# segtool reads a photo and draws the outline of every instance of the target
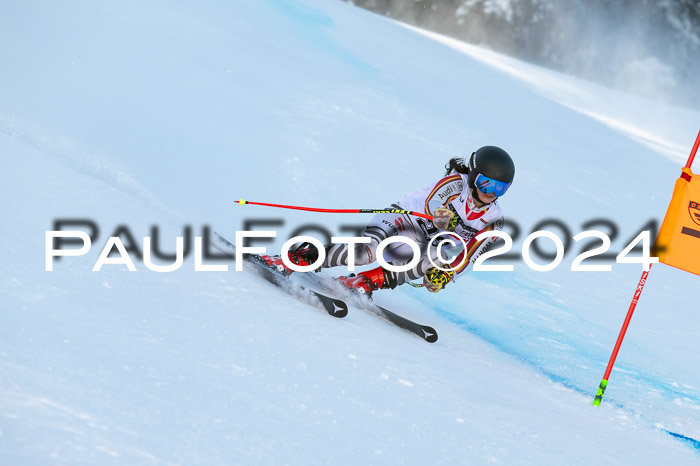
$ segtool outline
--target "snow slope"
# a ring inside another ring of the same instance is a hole
[[[474,273],[435,296],[413,288],[377,293],[376,302],[437,329],[441,339],[432,346],[357,309],[339,321],[243,272],[195,272],[192,256],[177,272],[156,273],[137,261],[137,273],[115,264],[90,272],[109,234],[125,224],[138,242],[157,224],[165,251],[174,251],[174,239],[189,224],[198,236],[206,223],[231,240],[247,219],[283,219],[273,251],[293,229],[306,223],[322,223],[336,235],[344,224],[362,224],[367,218],[235,207],[234,198],[340,208],[385,207],[406,192],[438,180],[447,159],[489,143],[504,147],[516,158],[517,180],[501,204],[508,218],[520,225],[523,237],[542,219],[557,218],[576,235],[590,219],[610,219],[620,228],[611,250],[619,252],[649,219],[662,219],[676,176],[700,126],[700,113],[658,105],[408,28],[340,2],[270,0],[262,2],[122,2],[118,4],[24,2],[5,7],[0,26],[0,146],[1,268],[0,383],[0,463],[5,464],[420,464],[591,464],[697,464],[700,433],[700,324],[693,298],[699,278],[665,266],[654,266],[600,409],[590,406],[640,273],[638,265],[613,265],[613,272],[577,273],[568,271],[577,246],[554,272],[538,273],[515,260],[515,272]],[[52,273],[44,271],[44,236],[56,219],[93,219],[101,232],[88,256],[58,260]]]

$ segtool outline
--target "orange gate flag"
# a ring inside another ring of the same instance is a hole
[[[700,275],[700,176],[692,174],[691,167],[696,154],[700,146],[700,131],[697,136],[686,165],[682,170],[681,176],[676,182],[672,198],[661,226],[652,250],[652,256],[658,257],[660,262],[696,274]],[[638,301],[649,274],[649,269],[644,269],[609,361],[592,405],[599,406],[606,389],[611,372]]]
[[[660,262],[695,274],[700,275],[700,175],[694,175],[689,167],[684,167],[681,176],[676,182],[672,198],[661,226],[652,250],[652,256],[658,257]]]

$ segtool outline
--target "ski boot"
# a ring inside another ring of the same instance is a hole
[[[373,291],[380,289],[393,289],[398,285],[397,278],[395,273],[381,267],[378,267],[374,269],[347,276],[343,276],[336,278],[339,282],[351,291],[359,294],[368,296],[371,299]]]
[[[297,265],[304,266],[310,265],[318,259],[318,252],[316,248],[309,243],[302,243],[300,246],[288,252],[288,257],[291,262]],[[280,255],[271,256],[269,255],[263,255],[259,257],[269,267],[277,270],[287,276],[291,275],[294,271],[285,265]],[[314,271],[318,272],[320,268]]]

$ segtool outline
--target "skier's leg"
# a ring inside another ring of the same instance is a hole
[[[362,243],[354,245],[355,259],[354,263],[358,266],[366,265],[375,261],[375,255],[377,247],[385,238],[398,234],[399,230],[393,223],[397,216],[393,214],[375,214],[363,232],[364,237],[369,239],[369,243]],[[349,248],[348,243],[333,243],[325,246],[326,257],[320,268],[327,268],[339,266],[348,266]],[[319,256],[317,248],[309,243],[304,243],[288,252],[289,260],[293,263],[304,266],[315,263]],[[267,262],[268,266],[275,267],[288,274],[294,272],[286,266],[279,255],[271,256],[266,255],[261,257]]]
[[[355,276],[343,277],[338,278],[346,287],[368,294],[377,289],[392,289],[411,280],[422,278],[426,271],[432,266],[427,256],[428,252],[428,234],[418,218],[406,215],[386,214],[380,214],[375,216],[365,232],[365,236],[370,237],[372,241],[367,249],[368,253],[376,260],[377,247],[381,241],[391,236],[401,236],[415,243],[418,247],[420,258],[418,263],[408,271],[398,272],[393,272],[380,266],[360,273]],[[382,252],[384,261],[396,266],[410,263],[414,256],[414,249],[404,241],[389,244]]]
[[[397,235],[399,231],[394,223],[397,216],[393,214],[380,213],[373,216],[363,233],[363,237],[368,238],[370,243],[355,244],[354,249],[355,265],[360,266],[370,264],[376,260],[376,251],[379,244],[385,239],[391,236]],[[338,243],[326,245],[326,258],[322,267],[325,268],[348,265],[349,247],[347,243]]]
[[[376,254],[379,244],[386,239],[393,236],[402,236],[418,244],[421,255],[421,261],[411,270],[404,272],[394,273],[380,267],[357,275],[366,276],[370,282],[369,287],[374,289],[393,288],[410,280],[421,278],[430,267],[430,263],[425,256],[427,248],[428,236],[425,230],[420,224],[420,218],[403,214],[381,213],[373,216],[364,231],[363,236],[369,239],[369,243],[362,243],[354,245],[355,259],[355,266],[361,266],[373,263],[377,260]],[[396,265],[408,264],[413,258],[413,249],[407,244],[403,242],[391,243],[384,249],[383,256],[386,262]],[[325,246],[326,257],[320,268],[327,268],[348,265],[349,247],[347,243],[336,243]],[[301,265],[307,265],[316,261],[318,257],[318,252],[314,246],[306,243],[296,249],[289,252],[289,257],[292,262]],[[263,256],[270,266],[274,266],[292,273],[282,262],[280,256]],[[392,205],[388,209],[401,209],[399,205]]]

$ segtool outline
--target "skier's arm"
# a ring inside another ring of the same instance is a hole
[[[482,230],[475,236],[452,262],[451,265],[455,271],[455,275],[461,274],[469,270],[479,257],[491,248],[496,241],[498,237],[494,236],[490,236],[479,241],[475,238],[486,232],[502,229],[503,222],[502,218],[496,222],[492,223]],[[467,259],[463,260],[466,254]]]
[[[502,218],[480,231],[455,258],[451,263],[449,267],[442,267],[448,270],[441,270],[435,267],[428,270],[424,277],[424,287],[433,292],[439,291],[445,287],[447,283],[454,280],[455,275],[463,273],[469,269],[477,259],[491,247],[498,238],[494,235],[477,242],[476,237],[485,232],[501,229],[503,223]]]
[[[452,175],[439,180],[426,199],[425,206],[425,212],[433,217],[433,223],[438,229],[443,230],[454,231],[457,220],[456,216],[450,209],[446,208],[447,204],[459,195],[462,191],[464,183],[460,175]]]
[[[438,181],[425,200],[425,213],[429,215],[433,215],[435,210],[439,208],[443,208],[451,201],[460,195],[464,186],[464,183],[460,175],[451,175]]]

